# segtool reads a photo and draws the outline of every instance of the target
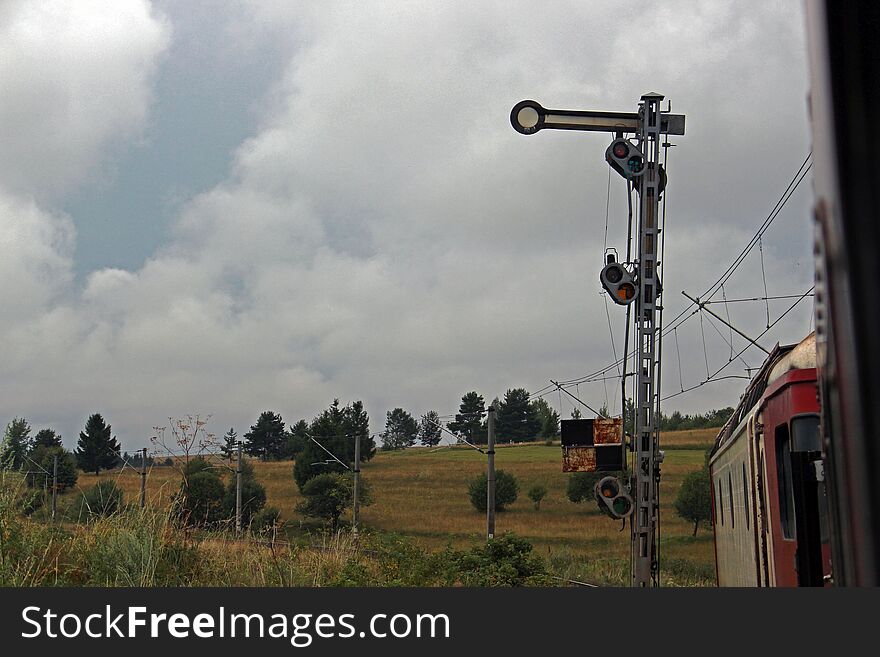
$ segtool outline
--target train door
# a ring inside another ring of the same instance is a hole
[[[798,586],[823,586],[826,567],[823,555],[823,543],[827,544],[827,505],[825,497],[818,416],[810,414],[792,417],[790,424],[791,443],[789,452],[795,533],[797,543],[796,564]]]
[[[771,586],[771,575],[772,561],[770,552],[770,526],[767,501],[765,461],[764,454],[763,425],[757,420],[757,414],[754,414],[752,424],[752,430],[754,449],[753,463],[755,475],[755,495],[756,507],[755,522],[758,557],[758,585],[766,587]]]
[[[766,586],[764,574],[766,569],[766,551],[761,549],[764,538],[760,498],[761,492],[758,483],[758,454],[760,450],[757,439],[756,430],[756,421],[757,413],[753,413],[748,417],[747,424],[748,450],[747,455],[748,465],[747,470],[744,474],[744,489],[746,493],[746,503],[750,508],[745,511],[751,514],[752,524],[753,549],[755,556],[755,582],[757,586]]]
[[[776,586],[823,586],[825,566],[823,555],[823,526],[827,524],[827,509],[821,484],[821,448],[818,426],[818,416],[810,414],[795,416],[775,426],[773,432],[772,464],[768,463],[768,490],[771,512],[775,512],[771,530],[773,559],[776,572]]]

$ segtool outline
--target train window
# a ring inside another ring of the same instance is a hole
[[[744,508],[744,512],[747,530],[749,529],[750,521],[749,485],[747,481],[745,464],[743,461],[742,466],[742,482],[743,486]]]
[[[734,528],[735,526],[735,521],[734,498],[732,486],[732,478],[730,470],[728,473],[728,481],[729,503],[730,507],[731,527]]]
[[[795,535],[794,501],[792,477],[790,454],[790,439],[788,426],[784,424],[776,428],[776,452],[777,484],[779,500],[780,518],[782,532],[784,539],[793,539]]]
[[[718,482],[718,488],[717,486],[718,493],[717,497],[718,501],[718,506],[720,510],[721,525],[724,526],[724,506],[723,501],[721,480],[719,477]]]
[[[819,420],[818,416],[812,415],[793,418],[791,422],[792,445],[790,450],[795,451],[817,452],[821,451],[821,444],[819,432]]]

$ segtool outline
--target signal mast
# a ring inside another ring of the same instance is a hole
[[[662,94],[649,93],[642,96],[636,113],[546,109],[533,100],[523,100],[512,108],[510,119],[515,131],[528,135],[547,129],[610,132],[616,136],[606,150],[606,161],[637,190],[639,200],[638,255],[634,263],[620,263],[610,254],[600,274],[600,281],[615,303],[622,305],[636,304],[634,327],[637,341],[635,423],[629,446],[634,458],[629,495],[621,494],[622,487],[615,477],[607,476],[598,483],[596,492],[601,508],[613,518],[631,517],[632,564],[631,579],[633,587],[659,586],[659,562],[657,548],[657,531],[659,516],[659,484],[662,455],[659,449],[659,400],[656,383],[660,371],[658,317],[662,291],[658,273],[659,201],[665,187],[666,175],[660,164],[661,135],[684,135],[685,115],[661,111]],[[608,439],[610,420],[566,420],[562,424],[563,471],[606,471],[625,470],[625,440],[620,419],[619,444]],[[619,458],[608,458],[609,453],[616,455],[619,450]]]

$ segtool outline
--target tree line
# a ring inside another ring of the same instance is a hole
[[[42,487],[51,479],[55,460],[58,459],[58,485],[63,490],[76,484],[78,469],[99,474],[100,470],[113,468],[121,463],[120,446],[111,429],[99,412],[89,417],[79,437],[76,449],[72,452],[65,449],[60,435],[50,427],[42,429],[32,436],[30,423],[24,418],[15,418],[7,424],[0,447],[0,469],[26,471],[30,485]]]

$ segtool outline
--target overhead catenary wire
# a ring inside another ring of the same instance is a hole
[[[720,286],[727,281],[739,267],[758,242],[758,238],[762,236],[769,228],[806,177],[812,167],[810,160],[812,156],[811,150],[805,158],[767,216],[759,226],[755,233],[728,267],[706,290],[699,298],[705,303],[709,303],[714,295],[720,290]],[[587,381],[617,367],[623,359],[630,358],[633,354],[625,351],[623,355],[612,363],[591,373],[572,379],[559,381],[562,386]],[[661,337],[690,319],[699,310],[693,310],[693,301],[680,311],[663,330]],[[728,300],[729,303],[737,300]]]
[[[717,375],[727,368],[733,360],[730,360],[713,373],[708,376],[706,380],[696,385],[674,394],[667,396],[663,400],[669,399],[691,391],[711,382],[728,378],[751,378],[749,377],[734,376],[718,377]],[[760,338],[768,332],[785,317],[805,298],[813,291],[815,286],[812,286],[808,291],[798,298],[795,302],[765,329],[756,337]],[[751,345],[746,345],[735,357],[741,356]]]
[[[764,290],[767,322],[767,327],[770,323],[770,315],[769,300],[766,300],[768,293],[767,283],[765,269],[762,240],[759,235],[758,245],[759,247],[761,270]]]

